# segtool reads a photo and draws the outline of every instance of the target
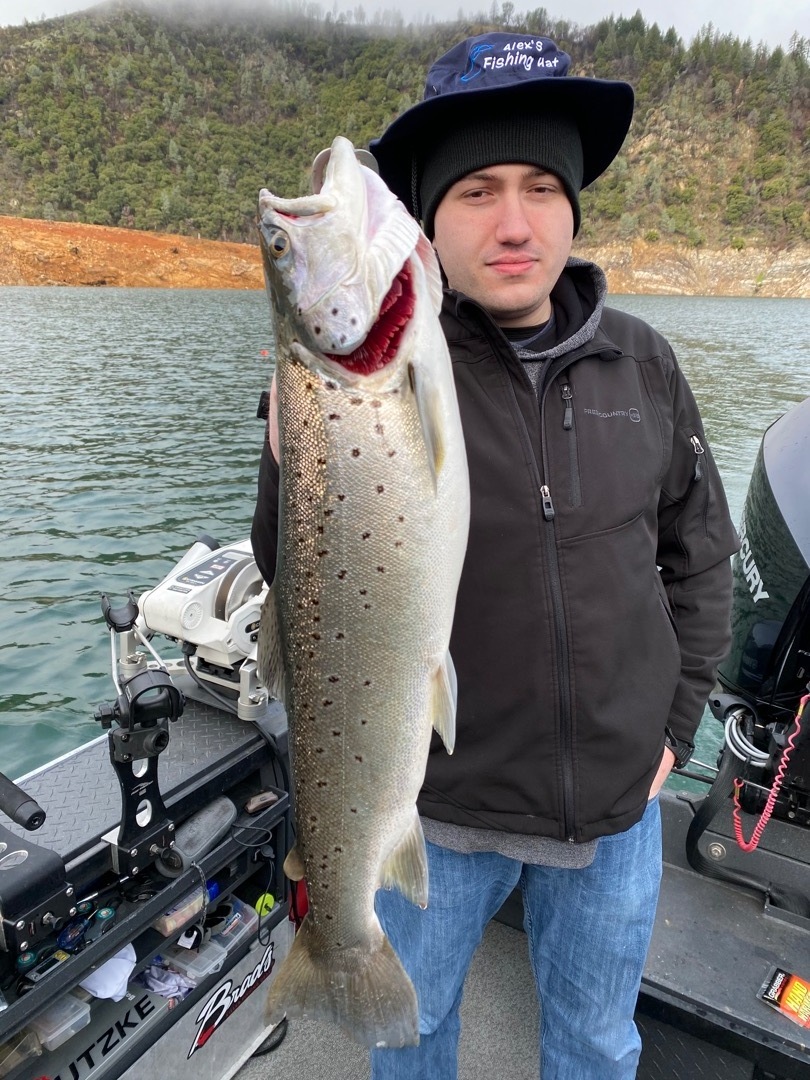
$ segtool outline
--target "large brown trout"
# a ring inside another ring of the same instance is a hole
[[[275,331],[280,457],[279,545],[275,581],[263,608],[259,644],[259,667],[268,689],[288,710],[297,838],[284,866],[290,879],[306,879],[310,909],[269,993],[268,1017],[288,1014],[331,1019],[369,1046],[401,1046],[419,1042],[415,991],[375,916],[374,901],[378,887],[395,887],[418,906],[429,902],[424,840],[416,806],[434,728],[452,752],[455,733],[456,682],[448,645],[469,523],[469,487],[464,444],[448,351],[438,318],[442,288],[436,256],[417,224],[374,172],[358,163],[351,143],[340,137],[333,144],[320,191],[288,201],[263,190],[260,195],[260,238]]]

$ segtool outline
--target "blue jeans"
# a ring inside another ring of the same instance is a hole
[[[515,886],[520,886],[524,905],[524,922],[541,1010],[539,1058],[541,1080],[631,1080],[636,1074],[641,1044],[633,1017],[656,908],[661,874],[660,810],[657,798],[650,802],[642,820],[627,832],[599,839],[594,862],[585,869],[562,869],[524,864],[494,853],[460,854],[428,843],[430,902],[424,912],[393,890],[377,893],[377,909],[385,930],[416,987],[420,1014],[420,1045],[415,1047],[371,1051],[372,1080],[456,1080],[461,998],[465,976],[485,928]]]

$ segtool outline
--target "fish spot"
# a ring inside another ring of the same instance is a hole
[[[332,734],[335,737],[339,737],[342,735],[342,731],[333,729]]]
[[[317,641],[321,640],[321,636],[319,632],[314,632],[310,635],[312,639]]]
[[[341,335],[339,340],[341,345],[345,344],[346,340],[346,335],[344,334],[342,335]]]
[[[363,403],[363,399],[358,397],[355,397],[350,399],[350,403],[353,405],[362,405]]]
[[[382,407],[382,403],[379,399],[375,399],[370,403],[372,408],[374,408],[378,409]]]
[[[383,484],[378,484],[376,488],[377,493],[383,493],[385,489]]]
[[[322,620],[321,619],[320,615],[317,615],[313,616],[313,623],[318,623]]]
[[[341,418],[340,414],[336,413],[332,413],[328,415],[328,419],[333,421],[338,420]]]
[[[317,597],[313,597],[312,599],[311,597],[311,603],[314,607],[319,605],[319,600]]]
[[[400,523],[404,523],[405,519],[403,515],[399,515],[396,520]]]
[[[364,604],[364,610],[369,610],[371,609],[371,605],[369,603],[365,603],[367,604]]]
[[[342,632],[337,632],[335,635],[335,640],[344,640],[346,635]]]
[[[365,680],[363,684],[366,688],[367,687],[371,686],[371,680]]]
[[[360,589],[359,591],[359,595],[363,596],[367,595],[368,590],[366,589]]]
[[[357,325],[357,317],[353,315],[350,319],[351,326],[352,325]]]
[[[333,921],[333,917],[332,915],[328,913],[324,913],[325,919],[329,921]]]
[[[326,548],[321,550],[317,552],[317,554],[318,558],[323,557],[329,554],[329,552]]]
[[[404,542],[400,541],[395,541],[394,546],[397,549],[402,548]]]
[[[380,573],[385,573],[385,567],[383,566],[378,566],[376,570]]]
[[[335,853],[342,853],[343,849],[343,848],[339,846],[335,846],[334,849]]]
[[[392,449],[388,451],[387,455],[390,459],[391,458],[396,455],[396,451]]]
[[[314,326],[314,331],[316,335],[320,335],[321,333],[321,327],[319,326]]]
[[[331,313],[334,317],[335,316],[338,314],[338,308],[334,307],[335,308],[331,309]]]
[[[322,702],[323,707],[328,707],[332,705],[333,701],[328,699],[324,699]]]
[[[365,540],[371,537],[371,533],[367,531],[361,534],[361,539]]]
[[[362,726],[366,726],[368,722],[368,721],[364,719],[360,721]]]
[[[328,677],[328,681],[333,684],[338,682],[340,681],[338,676],[334,675]]]
[[[355,760],[360,763],[362,763],[364,758],[360,755],[355,755]]]
[[[327,782],[325,781],[317,781],[317,787],[322,788],[328,786]]]
[[[346,497],[345,494],[338,494],[337,498],[340,502],[344,501]]]
[[[355,814],[359,812],[358,811],[356,807],[350,807],[350,812]]]
[[[355,458],[359,457],[361,454],[361,452],[359,448],[353,448],[351,452],[351,456]]]
[[[329,379],[325,384],[325,387],[330,390],[334,390],[337,389],[337,384]]]
[[[384,425],[380,424],[376,424],[374,430],[379,435],[384,435]]]
[[[333,509],[329,508],[328,509],[324,509],[323,514],[324,517],[329,517],[333,515],[334,511]]]
[[[316,531],[319,535],[323,535],[324,533],[324,526],[322,525],[318,525]]]
[[[327,462],[325,458],[320,456],[317,460],[317,464],[320,466],[325,466]]]
[[[338,580],[343,580],[346,578],[347,574],[347,570],[343,569],[343,570],[339,571],[337,575]]]
[[[316,753],[320,754],[324,753],[324,748],[322,747],[316,747],[315,750]]]

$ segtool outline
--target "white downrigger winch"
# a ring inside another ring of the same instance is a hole
[[[203,534],[161,582],[136,599],[130,590],[126,604],[114,608],[105,594],[101,606],[111,637],[111,674],[117,693],[116,701],[99,706],[94,715],[108,733],[111,761],[121,786],[122,810],[120,824],[103,838],[111,845],[113,867],[118,874],[133,875],[157,857],[162,858],[175,847],[174,827],[161,796],[158,780],[158,757],[169,745],[171,723],[181,716],[187,698],[236,715],[240,720],[252,721],[279,756],[287,752],[278,742],[286,732],[286,716],[282,704],[271,701],[257,674],[257,646],[262,603],[267,590],[254,559],[249,539],[222,547]],[[178,645],[182,656],[164,660],[153,644],[154,635],[162,635]]]
[[[200,694],[192,687],[189,696],[221,705],[223,694],[230,708],[243,720],[252,720],[264,714],[268,696],[259,679],[257,668],[257,642],[261,609],[266,587],[253,557],[250,541],[246,540],[220,547],[211,537],[204,535],[197,540],[163,580],[153,588],[141,594],[138,603],[137,636],[149,640],[157,633],[179,643],[184,654],[182,659],[160,660],[173,680],[183,682],[183,674],[191,678]],[[147,657],[134,648],[133,663],[143,664]],[[124,677],[128,675],[125,657],[119,657]]]

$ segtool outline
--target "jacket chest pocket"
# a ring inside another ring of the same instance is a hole
[[[656,503],[667,457],[662,421],[632,358],[598,365],[611,371],[592,371],[594,364],[583,365],[582,370],[564,372],[549,386],[544,405],[544,423],[548,453],[548,484],[561,518],[558,524],[562,536],[572,536],[619,527]],[[619,372],[623,363],[628,370]]]

